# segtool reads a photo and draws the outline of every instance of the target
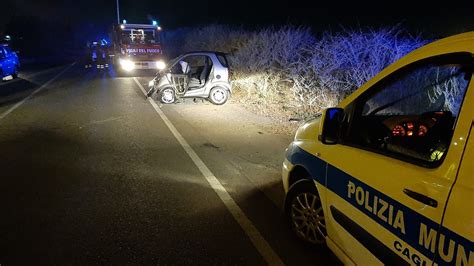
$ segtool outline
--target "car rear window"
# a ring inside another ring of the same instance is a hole
[[[226,56],[223,54],[217,54],[217,57],[222,66],[223,66],[227,68],[229,68],[228,62]]]

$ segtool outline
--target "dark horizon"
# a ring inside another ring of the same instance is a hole
[[[382,6],[380,2],[349,3],[331,2],[319,3],[312,1],[274,1],[266,0],[257,2],[246,0],[240,1],[236,4],[213,0],[203,1],[194,1],[184,0],[179,2],[171,0],[154,1],[148,0],[138,2],[121,0],[120,5],[121,20],[125,19],[130,23],[148,23],[153,19],[159,20],[164,29],[173,29],[181,27],[194,27],[202,25],[215,23],[251,27],[279,26],[288,24],[309,26],[316,31],[333,30],[343,27],[374,27],[389,26],[400,24],[411,32],[425,34],[431,37],[441,35],[447,35],[474,30],[474,4],[470,2],[457,2],[457,6],[439,6],[432,4],[425,7],[412,6],[402,3],[390,7]],[[38,21],[51,21],[74,25],[90,25],[103,29],[117,21],[114,0],[89,0],[69,3],[56,0],[51,1],[13,0],[7,0],[4,4],[0,16],[0,31],[15,18],[32,18]]]
[[[184,0],[178,3],[172,0],[151,1],[145,0],[138,3],[130,0],[120,0],[120,20],[126,19],[128,23],[150,23],[154,20],[158,20],[165,33],[175,29],[184,27],[197,28],[211,24],[220,24],[231,25],[251,30],[266,27],[277,27],[289,25],[309,27],[315,35],[325,32],[337,32],[346,29],[376,29],[382,27],[392,27],[396,25],[407,34],[420,36],[429,40],[474,30],[473,3],[467,3],[441,8],[431,5],[425,8],[408,6],[401,4],[387,8],[373,2],[343,4],[334,2],[316,3],[317,7],[309,0],[295,2],[266,0],[257,2],[243,0],[234,5],[215,0],[197,1]],[[11,46],[14,46],[26,56],[61,54],[81,54],[86,42],[103,38],[108,39],[108,29],[117,22],[115,0],[89,0],[78,2],[20,0],[6,0],[0,11],[0,36],[7,34],[12,36]]]

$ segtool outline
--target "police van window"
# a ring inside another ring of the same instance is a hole
[[[161,43],[161,36],[159,32],[155,31],[150,31],[148,35],[147,33],[147,37],[148,39],[149,37],[150,43],[154,43],[158,44]]]
[[[135,29],[131,29],[133,30],[123,30],[121,34],[121,40],[123,44],[159,44],[160,42],[160,34],[153,30]]]
[[[358,146],[430,167],[438,166],[446,154],[454,131],[454,127],[472,74],[470,63],[454,63],[448,62],[442,63],[430,61],[401,71],[379,84],[357,100],[352,122],[347,137],[347,142]]]

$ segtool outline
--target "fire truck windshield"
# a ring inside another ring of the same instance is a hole
[[[123,30],[122,33],[121,40],[122,44],[159,44],[160,42],[159,34],[154,30],[144,29],[132,29],[128,30]]]

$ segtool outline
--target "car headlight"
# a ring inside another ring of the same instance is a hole
[[[153,87],[155,85],[155,81],[154,80],[150,80],[152,81],[149,81],[148,85],[149,87]]]
[[[122,68],[123,69],[127,71],[130,71],[134,69],[135,67],[135,63],[130,60],[124,59],[120,59],[120,61],[119,61]]]
[[[165,63],[162,61],[157,61],[156,64],[156,68],[160,70],[162,70],[166,68],[166,63]]]

